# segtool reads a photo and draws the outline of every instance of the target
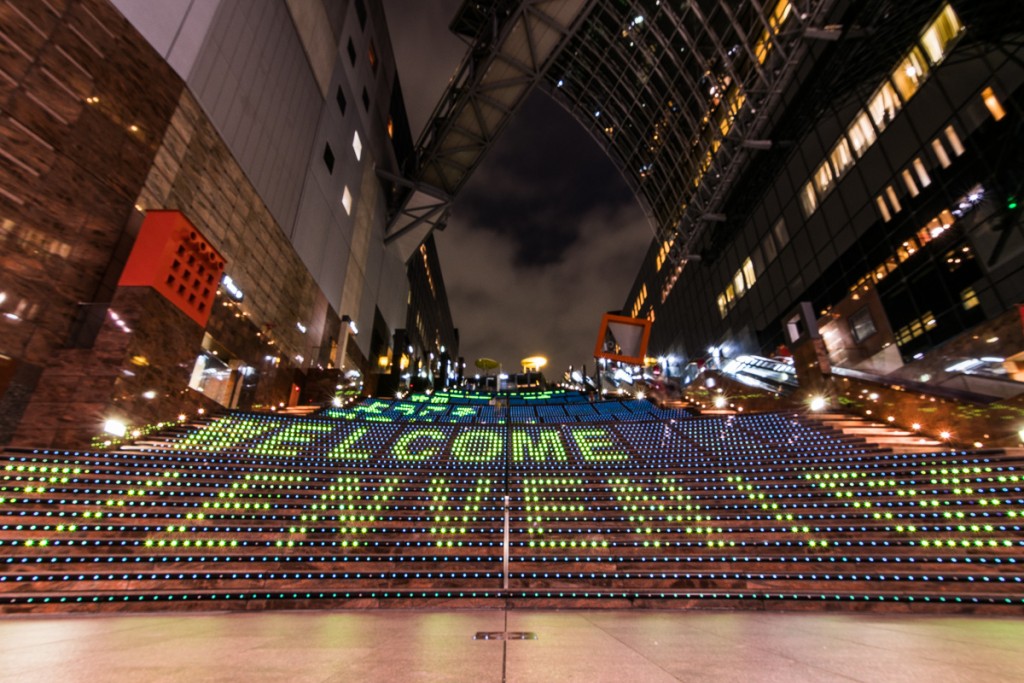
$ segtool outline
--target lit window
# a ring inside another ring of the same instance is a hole
[[[724,294],[719,294],[717,298],[717,303],[721,317],[724,318],[728,315],[728,303]]]
[[[917,250],[916,242],[912,237],[899,246],[896,251],[899,262],[902,263],[909,259]]]
[[[887,186],[885,191],[890,203],[892,207],[895,212],[900,212],[902,209],[901,205],[897,196],[895,190],[892,185]]]
[[[844,136],[833,149],[830,155],[830,159],[837,178],[842,176],[848,168],[852,166],[854,162],[849,143]]]
[[[733,279],[733,284],[737,297],[741,297],[745,294],[746,288],[742,270],[735,273]]]
[[[726,298],[729,303],[733,302],[735,298],[735,293],[734,288],[732,284],[727,286],[725,293]]]
[[[897,331],[895,335],[896,337],[897,345],[902,346],[925,333],[925,331],[938,325],[933,313],[929,311],[919,318],[912,321]]]
[[[876,205],[883,220],[883,222],[889,222],[892,217],[884,198],[880,195],[875,198]]]
[[[826,161],[819,166],[814,175],[814,183],[820,195],[824,197],[831,188],[834,180],[834,176],[830,164]]]
[[[387,131],[388,137],[393,139],[394,135],[394,123],[393,119],[389,114],[387,121]]]
[[[749,256],[743,263],[741,269],[748,288],[752,286],[756,281],[755,265]]]
[[[982,92],[982,97],[985,105],[991,114],[994,120],[998,121],[1005,117],[1006,113],[998,97],[991,87],[986,87]]]
[[[886,126],[890,123],[901,106],[901,104],[891,83],[886,80],[875,93],[869,102],[868,109],[872,119],[879,130],[884,130]]]
[[[357,160],[361,160],[361,153],[363,148],[361,140],[357,130],[353,136],[352,146]]]
[[[932,149],[942,168],[947,168],[951,165],[951,161],[942,142],[938,137],[931,142]]]
[[[950,5],[946,4],[937,17],[925,30],[921,38],[921,44],[927,54],[932,66],[941,62],[950,49],[951,45],[963,29],[963,25],[959,18]]]
[[[895,86],[904,101],[908,101],[918,90],[928,71],[928,67],[920,50],[915,47],[897,66],[892,73],[892,79]]]
[[[919,157],[914,159],[913,163],[913,167],[922,188],[923,187],[928,187],[931,183],[930,177],[921,159]]]
[[[813,184],[809,181],[803,187],[799,196],[805,215],[810,216],[816,210],[817,204],[817,199]]]
[[[772,36],[777,33],[792,11],[792,6],[789,0],[781,0],[776,4],[774,9],[768,17],[769,29],[762,32],[761,36],[755,45],[754,52],[758,62],[762,64],[766,61],[768,55],[772,47]]]
[[[919,190],[909,170],[904,169],[901,174],[901,175],[908,190],[912,198],[918,196]]]
[[[860,158],[864,153],[876,139],[876,133],[867,113],[865,112],[860,114],[847,131],[855,153]]]
[[[953,126],[950,125],[945,128],[944,132],[948,141],[956,156],[962,155],[965,151],[965,149],[958,134]]]
[[[343,193],[341,201],[347,215],[351,215],[352,205],[352,196],[349,189],[346,185],[343,190]]]
[[[960,293],[961,300],[964,310],[969,310],[981,304],[977,296],[976,292],[970,287],[969,287]]]

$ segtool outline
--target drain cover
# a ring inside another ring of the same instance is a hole
[[[503,640],[505,635],[504,632],[477,632],[474,636],[474,640]]]
[[[538,640],[537,634],[533,632],[477,632],[474,636],[474,640]]]

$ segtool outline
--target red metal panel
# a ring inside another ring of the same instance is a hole
[[[119,286],[151,286],[204,328],[208,320],[216,293],[225,265],[223,258],[180,211],[149,211],[146,216],[119,282]]]
[[[633,365],[644,365],[651,329],[651,322],[646,319],[640,319],[606,313],[603,317],[594,353],[595,358],[603,358]],[[604,351],[604,343],[610,323],[615,323],[633,326],[642,327],[639,349],[636,355],[625,355]]]

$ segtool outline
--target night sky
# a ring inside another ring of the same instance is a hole
[[[461,352],[470,371],[474,359],[485,356],[501,361],[506,370],[517,370],[520,358],[540,354],[549,357],[548,379],[559,380],[567,365],[593,367],[592,354],[602,313],[621,308],[652,237],[651,228],[621,176],[587,132],[539,89],[528,99],[457,198],[447,230],[435,233],[453,317],[461,336]],[[465,44],[446,29],[461,0],[383,0],[414,138],[418,136],[465,51]]]

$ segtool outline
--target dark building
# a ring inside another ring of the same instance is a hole
[[[413,373],[419,371],[433,380],[434,385],[443,384],[450,375],[459,376],[459,334],[453,324],[434,239],[431,234],[425,239],[409,262],[408,273],[410,293],[406,331],[407,352],[410,357],[404,372]]]
[[[850,368],[936,382],[954,382],[957,368],[978,367],[1020,380],[1024,346],[1019,305],[1024,299],[1024,231],[1018,202],[1022,192],[1022,15],[1012,2],[845,2],[804,4],[781,0],[764,5],[764,17],[745,4],[694,3],[677,15],[663,2],[622,10],[592,31],[605,32],[616,49],[588,72],[627,74],[629,98],[618,89],[604,94],[601,76],[585,82],[587,41],[566,52],[549,77],[581,118],[589,110],[591,127],[621,165],[664,237],[653,242],[624,308],[653,321],[652,352],[697,359],[710,347],[725,348],[726,355],[770,353],[788,342],[783,330],[798,302],[811,302],[831,363]],[[669,50],[675,55],[679,73],[666,71]]]

